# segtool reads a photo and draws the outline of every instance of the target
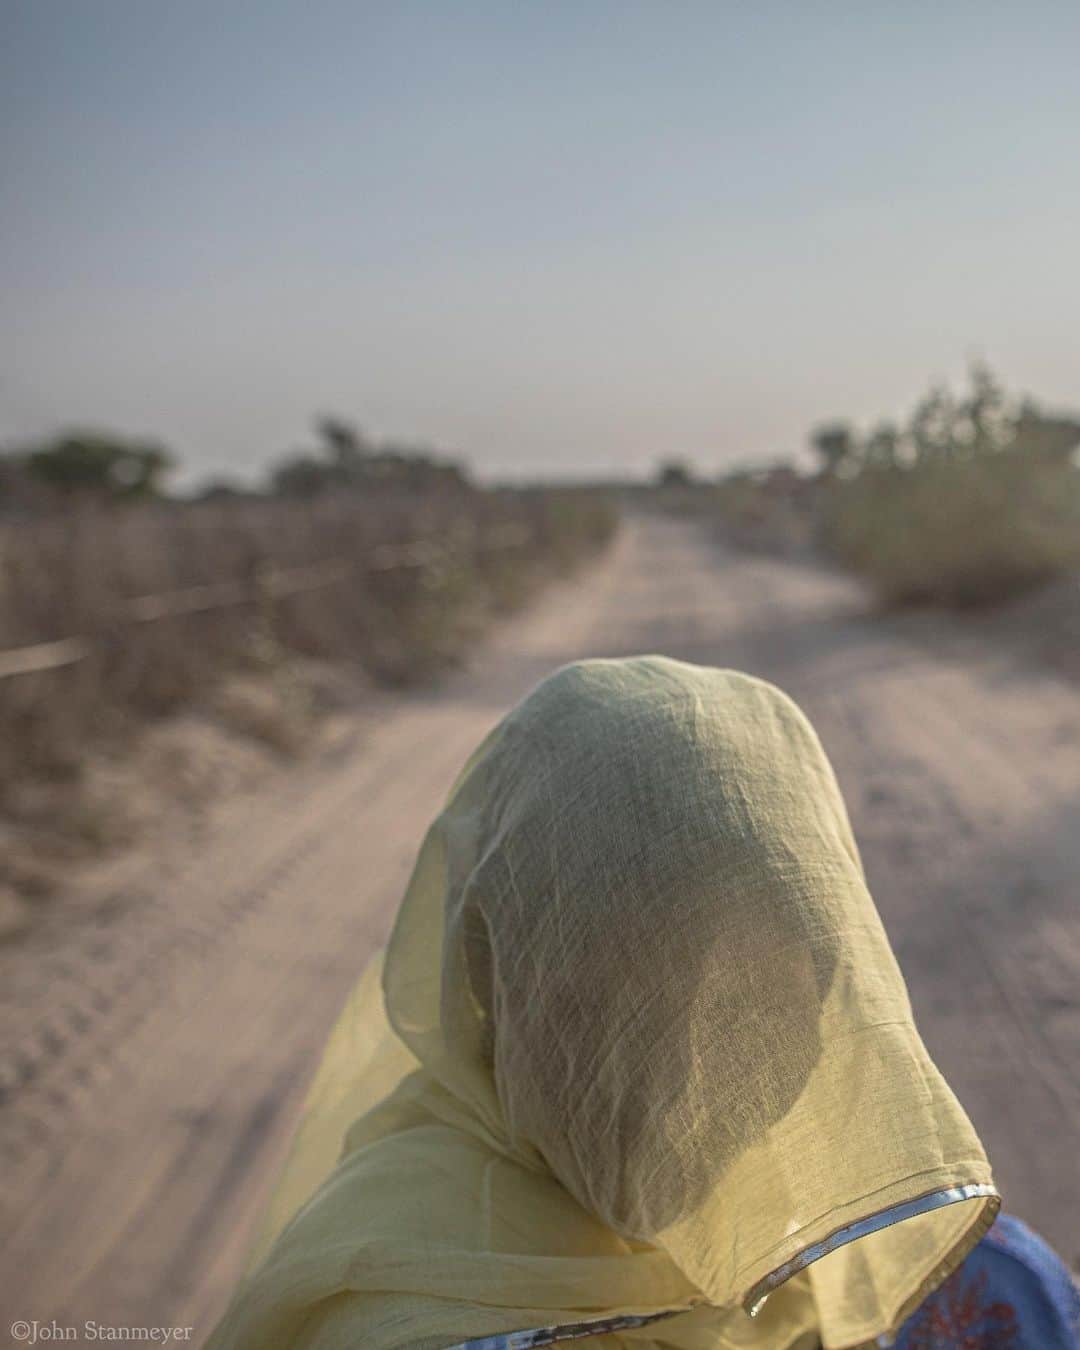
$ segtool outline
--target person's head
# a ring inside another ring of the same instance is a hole
[[[479,1029],[511,1137],[529,1142],[582,1202],[625,1236],[648,1241],[698,1205],[732,1159],[756,1143],[793,1104],[820,1052],[820,1011],[839,954],[836,934],[819,921],[820,867],[807,865],[827,835],[838,885],[859,880],[858,862],[838,797],[809,726],[791,703],[769,686],[732,672],[706,686],[669,661],[574,664],[551,677],[509,718],[473,784],[488,804],[482,851],[452,904],[449,922],[460,931],[468,975],[463,1008],[447,1001],[448,1026],[463,1016],[466,1038]]]
[[[928,1190],[954,1144],[961,1159],[982,1156],[969,1124],[930,1062],[912,1023],[906,991],[869,893],[838,785],[813,727],[786,694],[751,676],[653,657],[575,662],[550,676],[505,718],[469,762],[430,838],[414,885],[427,920],[403,912],[391,950],[386,985],[394,1025],[431,1073],[469,1106],[507,1154],[549,1169],[582,1206],[629,1242],[660,1246],[708,1297],[720,1301],[781,1265],[832,1210],[875,1210],[869,1194],[904,1188],[925,1163]],[[437,921],[442,940],[421,951],[417,935]]]
[[[720,1346],[863,1345],[892,1330],[965,1255],[991,1221],[997,1200],[979,1140],[920,1043],[900,975],[868,891],[838,786],[815,732],[791,700],[761,679],[654,657],[578,662],[551,675],[504,718],[471,757],[423,841],[386,954],[361,979],[338,1021],[311,1091],[259,1262],[212,1343],[216,1350],[284,1350],[301,1342],[401,1350],[624,1315],[663,1318],[662,1343],[683,1350]],[[744,1315],[775,1290],[757,1321]]]

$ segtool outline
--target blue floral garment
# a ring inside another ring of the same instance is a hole
[[[932,1295],[906,1323],[896,1341],[895,1350],[1078,1350],[1080,1346],[1080,1291],[1060,1257],[1026,1225],[1012,1216],[1001,1215],[960,1268]]]
[[[1002,1214],[965,1262],[908,1320],[895,1342],[893,1350],[1080,1350],[1080,1292],[1062,1261],[1044,1241],[1018,1219]],[[625,1317],[528,1330],[469,1341],[453,1350],[527,1350],[643,1325],[671,1314],[661,1314],[657,1318]]]

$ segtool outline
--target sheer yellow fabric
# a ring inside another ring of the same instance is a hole
[[[596,1338],[588,1344],[701,1350],[802,1345],[815,1331],[829,1348],[861,1345],[889,1332],[963,1257],[992,1220],[997,1203],[981,1142],[917,1036],[904,984],[868,890],[837,782],[813,729],[797,707],[771,684],[737,673],[645,657],[576,663],[551,675],[492,732],[465,767],[424,841],[385,957],[363,976],[332,1035],[248,1275],[208,1350],[437,1350],[477,1336],[619,1314],[688,1310],[655,1326]],[[955,1201],[845,1244],[798,1270],[830,1235],[907,1202],[955,1187]],[[775,1286],[753,1319],[744,1307]]]

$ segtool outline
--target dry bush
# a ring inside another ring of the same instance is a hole
[[[719,481],[714,490],[712,515],[724,542],[751,551],[791,557],[808,554],[814,546],[818,500],[818,486],[815,480],[797,473],[790,467],[782,466],[771,469],[734,471]]]
[[[909,468],[890,466],[867,468],[851,480],[835,482],[825,498],[823,536],[831,552],[866,579],[883,599],[894,604],[929,602],[958,607],[997,602],[1080,566],[1080,473],[1067,462],[1037,461],[1019,451],[927,463]]]
[[[842,423],[820,428],[813,442],[823,462],[821,538],[829,551],[866,579],[888,603],[929,602],[960,607],[998,602],[1080,566],[1080,420],[1045,412],[1031,400],[1011,401],[988,369],[977,364],[971,371],[969,392],[958,398],[946,387],[935,388],[918,404],[905,427],[884,424],[862,439]]]
[[[0,791],[32,775],[77,779],[86,744],[185,706],[214,703],[224,674],[275,671],[284,681],[296,659],[350,660],[378,683],[399,684],[422,679],[459,656],[487,617],[522,600],[544,575],[567,568],[606,540],[615,526],[613,507],[603,493],[530,491],[410,495],[328,494],[313,501],[245,500],[196,504],[163,503],[79,510],[0,528],[0,650],[82,635],[91,639],[91,655],[67,667],[0,678]],[[169,595],[163,608],[192,602],[192,588],[225,586],[245,595],[244,601],[134,623],[140,597]],[[263,708],[229,706],[229,717],[249,721],[251,733],[269,742],[289,740]],[[410,557],[400,556],[401,547],[421,539],[426,546]],[[273,585],[275,576],[299,585]]]

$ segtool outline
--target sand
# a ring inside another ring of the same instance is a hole
[[[255,1214],[281,1156],[322,1041],[352,980],[387,932],[421,833],[466,754],[508,706],[553,667],[579,656],[654,652],[756,672],[787,688],[814,719],[846,792],[873,889],[906,976],[924,1039],[985,1137],[1008,1208],[1041,1229],[1071,1262],[1080,1254],[1080,1079],[1080,689],[984,624],[962,625],[931,615],[877,616],[853,582],[810,563],[728,552],[691,523],[647,516],[630,520],[610,552],[585,574],[550,589],[529,611],[500,627],[472,664],[425,693],[378,696],[332,748],[206,810],[197,834],[162,823],[109,874],[106,893],[0,953],[0,1162],[5,1174],[0,1280],[4,1316],[64,1325],[191,1326],[190,1344],[202,1342],[234,1279]]]

